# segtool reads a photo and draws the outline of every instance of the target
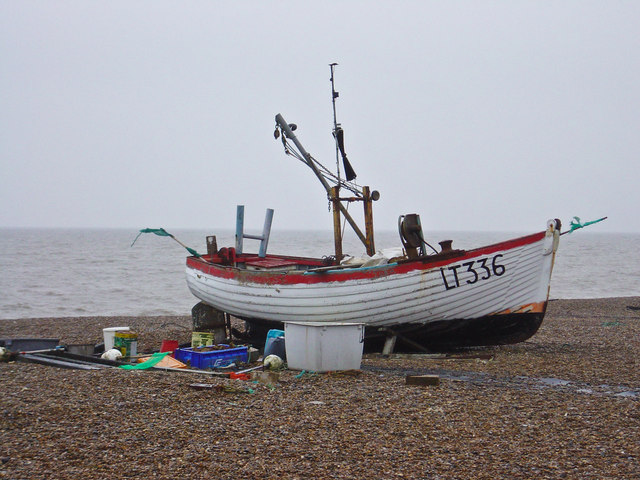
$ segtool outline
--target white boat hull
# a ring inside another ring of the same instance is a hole
[[[544,315],[548,298],[550,279],[560,232],[552,220],[544,232],[461,253],[451,258],[427,257],[422,259],[373,267],[316,271],[251,270],[213,264],[192,257],[188,259],[186,273],[188,287],[195,296],[210,306],[245,320],[277,322],[339,322],[362,323],[369,327],[392,327],[477,319],[493,316],[534,313]]]

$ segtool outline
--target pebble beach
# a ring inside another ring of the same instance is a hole
[[[370,479],[405,478],[460,479],[530,478],[543,479],[640,479],[640,297],[551,301],[543,324],[536,336],[520,344],[463,350],[449,355],[365,355],[360,371],[320,374],[284,370],[274,386],[196,373],[113,369],[81,371],[20,362],[0,363],[0,478],[14,479],[191,478],[234,479]],[[98,317],[0,320],[0,338],[59,338],[61,344],[100,343],[104,327],[126,325],[139,334],[139,351],[157,351],[165,338],[185,343],[191,340],[191,317]],[[407,375],[437,375],[441,381],[436,386],[407,386]],[[200,391],[191,386],[197,382],[214,386]]]

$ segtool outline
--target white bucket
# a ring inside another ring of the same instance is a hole
[[[112,349],[114,347],[115,331],[129,331],[130,327],[126,327],[113,327],[103,328],[103,332],[105,351]]]
[[[352,370],[360,369],[363,349],[364,325],[355,323],[291,322],[285,322],[285,343],[287,362],[289,368],[297,370],[305,370],[317,372]]]

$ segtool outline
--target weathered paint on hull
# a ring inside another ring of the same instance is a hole
[[[455,331],[462,325],[497,323],[485,320],[496,315],[502,317],[506,326],[531,317],[542,319],[548,298],[549,284],[559,233],[553,222],[549,222],[547,231],[466,252],[457,257],[433,261],[421,260],[375,267],[315,272],[290,271],[286,272],[252,271],[210,264],[191,257],[187,261],[187,283],[193,294],[207,304],[240,318],[258,322],[308,321],[313,322],[363,322],[369,329],[383,327],[421,326],[424,332]],[[459,331],[454,335],[460,337],[463,332]]]

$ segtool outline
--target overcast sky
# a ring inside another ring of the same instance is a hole
[[[275,208],[274,228],[330,229],[332,219],[322,187],[307,167],[285,154],[273,135],[275,113],[298,125],[297,135],[308,151],[325,165],[335,167],[329,63],[336,62],[337,115],[345,130],[346,151],[361,183],[381,192],[381,198],[374,208],[375,229],[394,230],[399,214],[419,213],[428,230],[486,230],[539,231],[549,218],[559,217],[567,225],[574,215],[585,221],[608,215],[608,220],[588,230],[603,232],[640,232],[638,163],[640,151],[640,1],[326,1],[319,2],[213,1],[0,1],[0,226],[19,227],[233,228],[236,204],[245,204],[247,225],[261,228],[265,207]]]

